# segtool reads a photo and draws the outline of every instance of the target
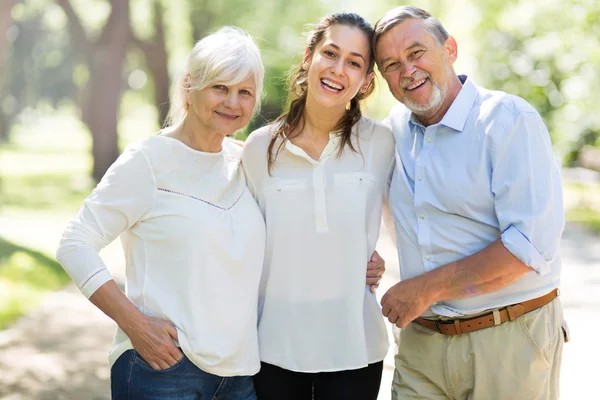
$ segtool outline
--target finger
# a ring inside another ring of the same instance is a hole
[[[381,279],[380,277],[373,277],[371,278],[367,278],[366,280],[366,284],[369,285],[374,285],[379,283]]]
[[[172,358],[177,362],[178,361],[182,358],[183,354],[180,348],[176,346],[171,347],[173,348],[169,348],[169,353]]]
[[[178,341],[178,334],[176,329],[175,326],[170,323],[169,323],[166,329],[170,337],[176,341]]]
[[[393,311],[389,313],[387,317],[388,321],[392,324],[396,324],[396,323],[399,319],[399,314]]]
[[[159,365],[156,362],[152,361],[147,361],[148,365],[150,365],[151,368],[155,370],[159,370],[161,369]]]
[[[367,269],[367,277],[376,277],[380,276],[382,271],[380,269],[374,268],[376,269]]]
[[[377,284],[372,284],[370,289],[372,293],[375,293],[377,289],[379,286],[378,282]]]
[[[385,307],[382,307],[382,313],[384,317],[388,317],[388,316],[392,310],[391,307],[387,306],[383,306]]]
[[[375,250],[372,255],[370,259],[373,262],[382,260],[382,259],[376,250]]]
[[[159,365],[159,369],[162,370],[169,368],[172,365],[167,362],[167,361],[160,359],[162,360],[158,360],[157,363]]]
[[[412,321],[408,321],[404,319],[400,318],[399,317],[396,321],[395,325],[399,328],[402,329],[406,328],[406,326]]]

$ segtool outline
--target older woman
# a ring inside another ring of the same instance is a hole
[[[267,229],[267,247],[261,285],[259,340],[262,369],[255,379],[257,394],[260,400],[309,400],[313,398],[319,400],[376,400],[379,389],[383,362],[388,346],[385,326],[376,297],[364,284],[365,266],[377,243],[382,211],[382,203],[387,193],[387,182],[393,167],[394,141],[389,129],[361,116],[360,102],[373,91],[373,52],[370,45],[374,29],[359,15],[342,13],[329,16],[321,20],[310,34],[302,62],[294,69],[291,79],[289,109],[274,123],[251,134],[244,149],[243,162],[249,185],[265,217]]]
[[[224,28],[198,42],[190,53],[185,74],[175,85],[170,127],[157,135],[128,146],[85,202],[77,217],[65,230],[56,256],[83,293],[119,325],[110,355],[112,399],[225,399],[242,400],[256,399],[251,377],[260,367],[256,327],[258,290],[264,254],[265,230],[261,213],[247,187],[240,165],[241,148],[225,137],[244,127],[258,107],[264,72],[258,48],[247,34],[235,28]],[[121,237],[125,254],[127,275],[127,295],[119,290],[97,252],[117,237]]]

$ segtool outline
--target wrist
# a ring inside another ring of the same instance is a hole
[[[131,333],[139,330],[144,324],[145,320],[147,316],[136,308],[134,305],[132,309],[127,312],[122,314],[119,319],[115,319],[115,321],[119,327],[127,336],[131,337]]]

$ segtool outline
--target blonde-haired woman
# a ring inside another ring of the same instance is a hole
[[[189,55],[185,73],[174,85],[171,125],[154,136],[128,146],[84,203],[76,219],[67,226],[56,256],[85,296],[117,323],[118,327],[110,357],[112,399],[213,399],[248,400],[256,398],[251,378],[260,368],[256,327],[258,287],[263,263],[265,231],[261,213],[246,186],[240,165],[241,149],[225,136],[245,127],[258,107],[264,72],[259,50],[249,35],[235,28],[226,27],[199,41]],[[126,260],[126,295],[119,290],[97,252],[117,237],[121,236]]]

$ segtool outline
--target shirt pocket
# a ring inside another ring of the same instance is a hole
[[[362,188],[365,190],[370,190],[376,187],[379,181],[372,174],[364,173],[341,173],[334,175],[334,184],[337,186],[352,186],[358,189]]]
[[[264,188],[264,195],[271,195],[286,192],[298,191],[307,189],[307,184],[305,181],[297,180],[292,180],[278,179],[273,182]]]

